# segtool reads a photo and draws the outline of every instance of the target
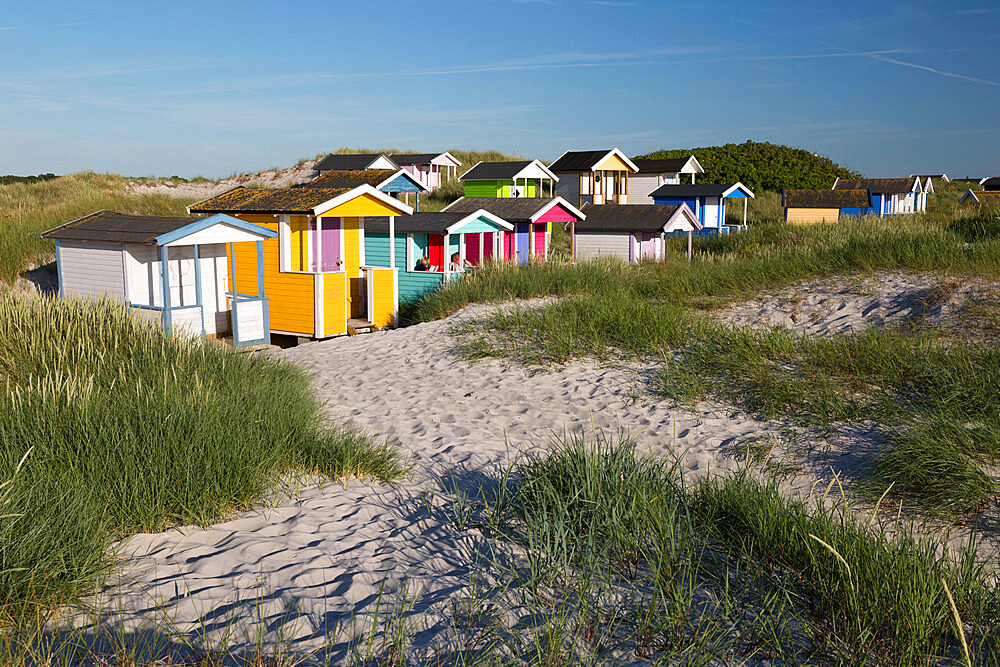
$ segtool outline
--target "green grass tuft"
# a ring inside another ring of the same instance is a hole
[[[399,458],[388,446],[375,444],[370,437],[347,428],[327,426],[307,375],[297,367],[263,356],[249,356],[217,343],[166,337],[159,325],[138,319],[117,304],[26,297],[11,293],[0,297],[0,479],[14,478],[9,504],[16,517],[0,521],[4,532],[0,547],[0,609],[12,615],[25,601],[51,603],[75,596],[107,568],[110,542],[136,532],[157,532],[178,524],[208,524],[234,511],[251,508],[284,472],[319,473],[337,478],[352,475],[389,479],[401,474]],[[22,470],[13,475],[19,460],[30,451]]]

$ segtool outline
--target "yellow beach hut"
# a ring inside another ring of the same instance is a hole
[[[394,235],[395,216],[413,213],[410,207],[369,184],[352,188],[334,189],[311,188],[281,189],[237,187],[188,207],[191,213],[223,213],[276,232],[277,238],[263,242],[263,281],[270,304],[270,332],[302,337],[324,338],[394,325],[398,311],[398,277],[391,257],[387,267],[367,265],[364,251],[364,218],[370,216],[389,217],[389,235]],[[251,244],[229,244],[228,251],[231,257],[231,290],[240,293],[257,293],[258,274],[251,270],[249,260],[255,251]]]

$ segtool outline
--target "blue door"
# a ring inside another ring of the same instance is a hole
[[[522,265],[529,263],[530,251],[529,239],[530,235],[530,227],[529,223],[516,223],[516,247],[515,251],[517,264]]]

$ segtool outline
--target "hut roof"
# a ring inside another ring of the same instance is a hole
[[[398,171],[383,169],[362,169],[360,170],[328,170],[313,180],[294,187],[304,189],[340,189],[351,188],[366,184],[377,187]]]
[[[960,202],[964,202],[967,199],[971,198],[979,203],[988,202],[986,201],[1000,203],[1000,191],[974,191],[969,188],[960,200]]]
[[[913,192],[919,192],[921,187],[920,180],[915,177],[872,179],[837,179],[832,190],[869,190],[874,193],[887,194],[903,194]]]
[[[704,170],[694,155],[684,158],[644,159],[634,159],[633,162],[638,168],[640,174],[651,173],[704,173]]]
[[[44,238],[71,240],[107,241],[122,243],[154,243],[156,238],[164,234],[185,227],[201,218],[195,217],[176,217],[131,215],[104,210],[100,210],[44,232],[40,235]]]
[[[481,209],[468,212],[421,212],[397,217],[394,226],[396,233],[425,233],[438,234],[453,233],[458,230],[463,223],[482,218],[490,221],[499,229],[509,230],[513,228],[509,222]],[[372,232],[389,232],[388,217],[366,217],[365,222],[365,230]]]
[[[579,172],[592,170],[612,155],[616,155],[620,158],[635,171],[638,170],[634,163],[618,149],[614,148],[609,150],[583,151],[567,151],[548,167],[553,172]]]
[[[41,233],[42,238],[65,240],[98,241],[117,243],[156,244],[165,245],[209,227],[220,224],[248,232],[260,238],[273,238],[274,233],[265,228],[226,215],[213,215],[205,217],[178,217],[133,215],[104,210],[100,210]]]
[[[189,207],[189,211],[202,213],[227,212],[258,212],[284,214],[312,213],[315,208],[350,191],[353,188],[250,188],[239,186],[230,190],[197,203]]]
[[[483,209],[500,218],[513,222],[533,222],[543,214],[555,206],[561,206],[580,219],[584,218],[584,214],[561,197],[543,198],[500,198],[462,197],[446,207],[445,211],[451,212],[468,213],[476,210]]]
[[[315,165],[314,169],[318,171],[336,170],[340,171],[349,170],[365,170],[381,158],[388,159],[390,163],[398,167],[391,157],[381,153],[367,153],[365,154],[332,154],[328,155]]]
[[[421,189],[426,191],[426,186],[414,175],[402,169],[397,170],[381,169],[364,169],[362,170],[332,170],[326,171],[312,181],[293,187],[307,189],[338,189],[351,188],[366,184],[378,188],[400,177],[407,179]]]
[[[697,230],[702,226],[686,204],[673,205],[639,204],[620,205],[614,204],[595,205],[589,203],[584,205],[582,211],[587,218],[576,223],[576,232],[661,232],[677,215],[686,215]]]
[[[849,190],[801,189],[786,189],[784,193],[784,206],[792,208],[871,208],[871,197],[868,190]]]
[[[980,182],[984,189],[988,191],[993,191],[1000,190],[1000,177],[990,177],[981,180]]]
[[[740,183],[725,184],[663,185],[654,190],[650,195],[655,198],[681,198],[704,197],[726,197],[738,190],[750,197],[754,196],[752,192]]]
[[[513,180],[517,178],[536,178],[541,177],[559,180],[556,176],[538,160],[526,160],[524,161],[513,161],[479,162],[468,171],[460,176],[460,180],[464,181],[479,180]]]

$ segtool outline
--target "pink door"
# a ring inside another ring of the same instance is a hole
[[[546,237],[547,239],[546,227],[547,227],[546,223],[536,223],[533,225],[534,243],[534,257],[543,259],[547,256]]]
[[[480,235],[476,233],[462,235],[465,241],[465,252],[466,260],[475,266],[479,264],[481,260],[482,250],[480,243]]]
[[[514,232],[503,232],[504,236],[503,243],[504,255],[503,259],[509,261],[515,259],[516,235]]]
[[[341,217],[322,218],[322,231],[318,230],[317,219],[310,220],[313,252],[312,270],[320,272],[327,271],[339,271],[343,263],[343,259],[341,247]]]

